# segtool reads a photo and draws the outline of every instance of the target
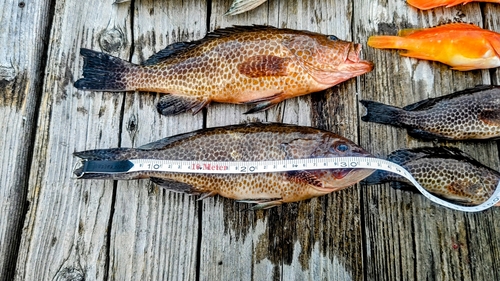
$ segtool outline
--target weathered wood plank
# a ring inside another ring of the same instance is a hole
[[[331,195],[298,203],[293,203],[262,211],[250,212],[240,212],[247,206],[219,197],[203,201],[203,211],[200,277],[204,280],[222,279],[227,280],[302,280],[309,279],[316,280],[327,279],[336,280],[361,279],[363,275],[359,202],[359,192],[355,187]],[[312,95],[287,100],[264,113],[241,115],[251,106],[212,105],[207,114],[207,126],[224,125],[258,120],[262,121],[281,122],[315,126],[331,130],[354,140],[357,139],[356,80],[354,79],[333,89]],[[222,14],[231,1],[213,2],[210,30],[233,25],[268,24],[275,26],[309,30],[334,35],[347,40],[352,40],[351,26],[337,23],[351,22],[353,13],[350,1],[307,1],[297,4],[290,1],[271,1],[248,13],[233,17],[223,17]],[[335,113],[343,118],[330,119]]]
[[[117,192],[111,231],[110,260],[110,275],[113,280],[196,280],[197,264],[199,221],[199,205],[195,197],[179,194],[165,190],[146,180],[125,182],[118,182]],[[157,1],[146,0],[134,2],[133,53],[132,62],[139,63],[173,42],[196,40],[204,36],[206,32],[207,5],[205,1],[193,0],[180,2],[172,1]],[[155,108],[159,96],[153,93],[126,93],[122,123],[121,146],[128,147],[136,147],[169,136],[199,129],[203,127],[203,113],[193,116],[190,112],[176,116],[161,116]]]
[[[363,198],[365,214],[366,261],[367,279],[373,280],[484,280],[498,275],[498,268],[492,266],[487,269],[483,266],[499,263],[498,249],[485,241],[497,240],[499,228],[494,219],[499,215],[496,209],[476,214],[469,214],[453,211],[434,205],[420,195],[391,190],[388,184],[363,188]],[[361,78],[361,98],[402,106],[424,99],[443,95],[480,84],[491,83],[489,71],[457,72],[442,64],[400,57],[396,51],[368,49],[366,51],[367,57],[376,63],[375,71]],[[440,8],[427,12],[410,8],[402,1],[358,1],[356,10],[364,10],[363,16],[356,19],[355,27],[360,40],[366,41],[368,36],[378,34],[395,34],[398,29],[416,27],[429,27],[451,20],[461,20],[481,25],[483,21],[479,4],[473,4],[447,9]],[[361,145],[383,157],[395,149],[408,147],[431,146],[436,144],[409,138],[404,130],[371,123],[361,123]],[[485,164],[498,170],[498,152],[495,142],[471,143],[457,143],[441,144],[459,146]]]
[[[71,173],[75,161],[71,152],[98,147],[113,147],[119,144],[120,117],[123,97],[112,93],[84,93],[76,91],[72,84],[75,78],[80,76],[83,61],[79,56],[79,47],[87,47],[93,49],[102,49],[115,55],[126,57],[129,52],[125,41],[130,40],[129,19],[128,10],[122,11],[110,1],[56,1],[44,83],[34,151],[34,159],[30,177],[28,200],[31,204],[25,221],[20,252],[16,272],[16,280],[79,280],[86,279],[101,280],[106,279],[108,262],[108,225],[112,209],[113,189],[113,181],[77,181]]]
[[[28,187],[28,176],[35,129],[37,106],[43,75],[44,62],[42,58],[47,42],[39,39],[48,37],[50,18],[49,14],[50,6],[48,1],[39,4],[16,1],[2,0],[0,14],[0,75],[0,147],[0,216],[0,279],[9,280],[13,278],[23,221],[28,205],[26,200]]]

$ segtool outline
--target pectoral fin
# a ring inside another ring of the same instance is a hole
[[[312,185],[320,189],[323,188],[323,184],[313,173],[306,171],[292,171],[287,173],[287,178],[291,181],[307,184]]]
[[[494,110],[485,110],[480,113],[478,117],[480,120],[489,125],[494,126],[500,126],[500,109],[496,109]]]
[[[251,210],[253,211],[255,210],[266,209],[270,208],[283,204],[283,203],[282,199],[271,199],[267,200],[239,200],[236,202],[242,203],[255,204],[257,204],[253,206],[243,210],[243,211],[247,210]]]
[[[288,76],[287,68],[289,63],[290,58],[283,58],[275,56],[269,55],[258,55],[248,58],[245,62],[238,64],[238,69],[240,73],[248,77],[255,78],[261,77],[276,76]]]
[[[161,98],[157,104],[157,109],[160,114],[165,115],[174,115],[182,113],[192,109],[193,114],[197,113],[211,102],[205,98],[192,97],[167,94]]]

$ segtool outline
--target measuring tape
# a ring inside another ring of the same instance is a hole
[[[451,203],[435,196],[430,193],[421,186],[406,169],[395,163],[385,160],[376,158],[354,157],[335,157],[330,158],[292,159],[288,160],[236,162],[228,161],[184,161],[168,160],[146,159],[139,159],[116,161],[100,161],[86,160],[82,161],[82,173],[78,176],[81,177],[86,173],[116,174],[146,171],[180,173],[221,174],[239,174],[281,172],[304,170],[333,169],[341,169],[345,168],[354,169],[375,169],[395,173],[407,179],[427,198],[433,202],[451,209],[467,212],[475,212],[482,211],[491,207],[500,201],[500,182],[492,195],[488,200],[481,204],[476,206],[463,206]]]

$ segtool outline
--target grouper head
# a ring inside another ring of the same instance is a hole
[[[349,79],[363,74],[369,72],[373,69],[373,63],[368,61],[362,60],[360,58],[361,45],[356,43],[341,40],[333,35],[323,35],[315,33],[308,34],[310,35],[297,36],[291,39],[287,42],[287,46],[295,55],[303,66],[319,84],[331,86],[338,84]]]
[[[317,141],[297,140],[289,144],[287,148],[290,156],[294,155],[294,158],[301,158],[305,157],[310,158],[352,157],[375,157],[353,142],[343,137],[333,134],[329,135],[325,135],[321,141]],[[340,190],[355,184],[367,177],[375,171],[371,169],[358,169],[350,168],[352,163],[345,162],[345,168],[333,169],[310,170],[298,173],[301,176],[308,178],[318,192],[324,194]]]

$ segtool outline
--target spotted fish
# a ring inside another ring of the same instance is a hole
[[[441,97],[424,100],[407,106],[402,108],[395,107],[372,101],[363,100],[359,101],[367,108],[366,114],[360,118],[364,121],[380,123],[403,127],[407,128],[410,135],[418,138],[429,139],[457,140],[480,139],[498,139],[500,136],[500,86],[477,86],[474,88],[468,89]]]
[[[259,6],[267,1],[268,0],[234,0],[229,9],[225,14],[226,15],[235,15],[243,13],[253,9]],[[115,0],[115,3],[119,3],[130,2],[130,0]]]
[[[75,152],[74,155],[85,160],[115,160],[148,159],[216,161],[256,161],[345,156],[372,157],[369,153],[348,139],[329,132],[309,127],[271,123],[255,123],[204,129],[163,139],[138,148],[121,148],[94,150]],[[266,208],[288,202],[298,201],[327,194],[351,186],[371,174],[374,170],[364,169],[340,169],[248,174],[193,174],[157,172],[137,172],[122,174],[113,174],[83,173],[81,166],[73,172],[82,179],[106,179],[123,180],[148,178],[159,185],[173,191],[203,195],[202,198],[218,194],[225,197],[251,203],[258,203],[254,208]]]
[[[80,49],[84,58],[83,77],[74,83],[77,89],[99,91],[149,91],[167,93],[157,104],[157,109],[161,114],[168,115],[176,114],[191,110],[196,113],[212,102],[243,104],[247,103],[257,105],[247,113],[265,110],[285,99],[322,90],[372,70],[374,64],[359,59],[361,45],[340,40],[336,36],[265,26],[240,26],[214,31],[199,41],[174,43],[151,57],[141,65],[135,65],[116,57],[86,49]]]
[[[397,150],[388,155],[387,160],[399,164],[408,170],[421,186],[431,193],[444,199],[464,205],[478,205],[489,199],[495,190],[500,180],[500,173],[485,166],[472,158],[457,148],[447,147],[423,147],[421,148]],[[367,178],[363,183],[370,184],[378,184],[387,182],[391,182],[392,187],[417,192],[417,189],[405,178],[393,173],[378,170]]]

